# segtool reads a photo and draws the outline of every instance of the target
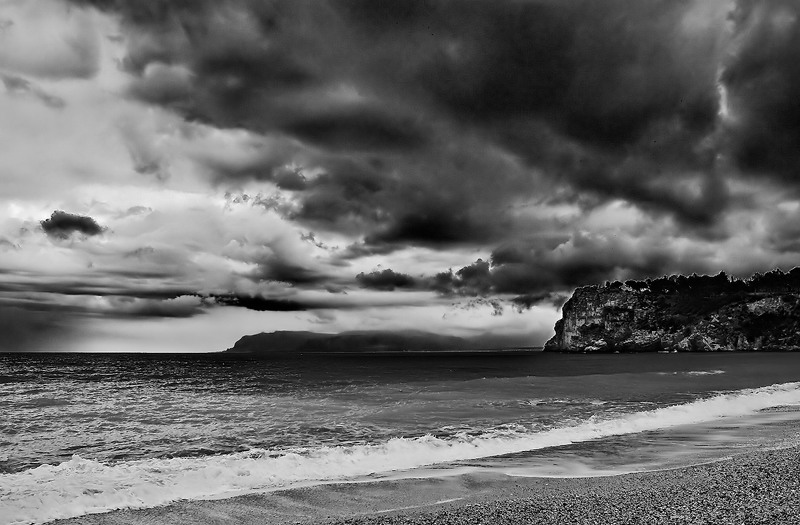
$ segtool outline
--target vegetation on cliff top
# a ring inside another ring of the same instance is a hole
[[[763,274],[757,273],[746,279],[731,278],[724,271],[714,276],[693,274],[689,276],[679,275],[672,275],[654,279],[606,282],[602,288],[608,290],[618,290],[627,289],[639,292],[647,292],[655,296],[665,296],[670,299],[660,305],[667,308],[663,314],[692,317],[703,316],[719,309],[726,305],[743,301],[754,295],[765,295],[800,292],[800,267],[795,267],[789,273],[777,269]]]
[[[723,271],[714,276],[676,275],[641,281],[608,282],[603,285],[580,288],[564,306],[562,319],[556,324],[556,335],[546,344],[546,349],[566,351],[631,351],[664,350],[699,351],[732,350],[800,350],[800,267],[787,272],[775,270],[745,279],[730,278]]]

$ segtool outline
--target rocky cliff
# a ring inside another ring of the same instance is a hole
[[[743,280],[731,280],[723,273],[716,276],[674,276],[657,280],[617,282],[579,288],[563,307],[562,319],[556,323],[554,336],[545,344],[545,351],[580,352],[709,351],[800,351],[800,269],[796,268],[788,273],[777,271]]]

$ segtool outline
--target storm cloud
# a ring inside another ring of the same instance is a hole
[[[389,269],[378,271],[373,271],[369,273],[359,273],[356,277],[356,281],[363,287],[377,290],[392,291],[398,288],[414,288],[417,284],[415,279],[409,275],[395,272]]]
[[[293,185],[303,206],[298,218],[319,224],[323,215],[333,228],[357,219],[369,243],[401,244],[423,242],[433,246],[484,242],[499,235],[510,220],[502,207],[517,197],[535,198],[561,184],[568,199],[591,196],[597,204],[620,197],[654,213],[667,213],[691,225],[713,223],[728,206],[726,182],[716,169],[720,68],[731,36],[725,21],[731,8],[728,2],[613,1],[431,2],[412,0],[401,8],[379,8],[358,1],[190,3],[150,1],[136,4],[94,1],[90,4],[119,14],[132,35],[124,65],[136,78],[130,95],[220,127],[239,127],[263,134],[298,139],[302,145],[295,163],[325,173],[325,184]],[[371,181],[368,195],[353,195],[353,171]],[[264,159],[264,171],[273,171],[272,159]]]
[[[797,145],[800,140],[800,109],[796,103],[800,82],[800,74],[794,66],[800,58],[800,28],[797,22],[800,10],[796,2],[788,1],[763,2],[742,1],[731,16],[735,29],[735,38],[731,55],[722,66],[721,83],[725,90],[725,112],[730,151],[741,169],[756,176],[779,177],[795,187],[798,182],[798,168],[800,161]]]
[[[197,320],[229,312],[325,324],[333,332],[361,312],[377,326],[403,321],[410,309],[444,320],[464,305],[489,317],[510,304],[527,316],[552,314],[575,286],[680,273],[748,275],[778,267],[788,270],[800,261],[797,220],[800,213],[799,6],[792,0],[486,0],[407,0],[389,3],[366,0],[141,0],[13,0],[0,15],[0,142],[8,145],[0,164],[0,248],[4,281],[0,294],[12,308],[66,308],[77,318]],[[40,42],[26,35],[50,34]]]
[[[87,236],[92,236],[101,234],[103,229],[93,218],[69,213],[59,210],[53,212],[49,218],[39,221],[44,232],[49,236],[60,239],[66,239],[73,233],[78,232]]]

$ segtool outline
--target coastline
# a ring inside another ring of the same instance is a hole
[[[575,478],[529,478],[482,472],[443,477],[329,484],[214,500],[187,500],[156,508],[116,511],[51,522],[58,525],[211,524],[309,524],[350,525],[528,523],[534,524],[601,523],[739,523],[787,524],[800,522],[800,445],[787,448],[743,453],[718,461],[673,469],[607,476]]]

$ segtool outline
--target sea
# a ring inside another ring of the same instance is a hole
[[[125,508],[154,507],[185,499],[213,499],[328,483],[453,475],[466,472],[499,472],[514,476],[562,477],[607,475],[655,470],[715,461],[744,451],[795,445],[800,441],[800,353],[619,354],[601,355],[543,353],[515,354],[370,356],[316,356],[272,360],[232,354],[0,354],[0,524],[31,524]]]

